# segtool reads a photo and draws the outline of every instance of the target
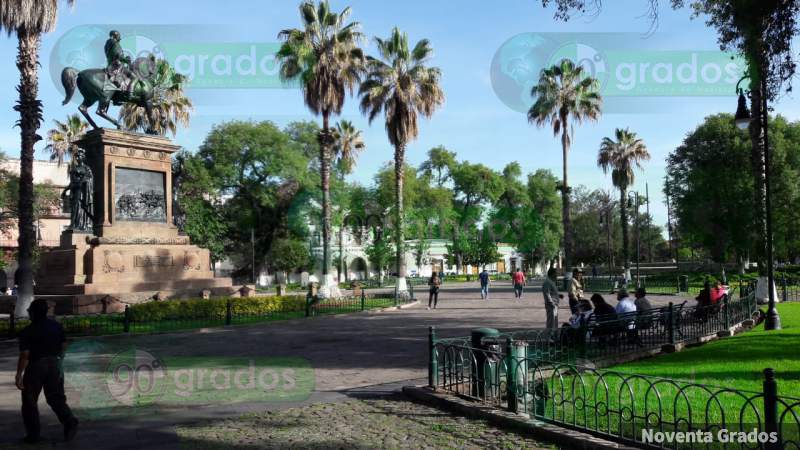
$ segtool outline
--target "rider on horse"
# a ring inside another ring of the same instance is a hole
[[[105,70],[109,80],[120,90],[130,96],[134,87],[135,76],[130,68],[131,62],[130,58],[125,54],[120,44],[121,36],[118,31],[112,30],[109,35],[109,39],[105,43],[104,50],[107,61],[107,66]]]

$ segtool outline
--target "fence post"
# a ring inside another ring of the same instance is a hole
[[[130,332],[130,318],[129,305],[125,305],[123,320],[123,330],[126,334]]]
[[[429,356],[428,379],[428,383],[430,388],[435,389],[438,385],[438,356],[436,350],[436,335],[434,326],[430,326],[428,339],[429,345]]]
[[[674,345],[675,341],[674,324],[675,324],[674,317],[674,306],[672,302],[669,302],[667,312],[668,318],[667,322],[668,330],[667,329],[669,343]]]
[[[507,385],[507,398],[509,411],[517,414],[519,407],[517,388],[517,368],[518,364],[516,350],[513,340],[510,337],[506,339],[506,347],[505,351],[506,355]]]
[[[777,411],[777,385],[773,368],[767,368],[763,370],[764,376],[763,386],[764,406],[764,419],[765,431],[768,433],[774,433],[778,434]],[[779,438],[777,442],[768,442],[765,448],[769,450],[783,448]]]
[[[9,315],[9,326],[8,333],[9,337],[14,337],[16,324],[15,311],[11,311]]]
[[[362,288],[360,298],[360,307],[361,311],[364,311],[365,309],[365,290],[366,289]]]
[[[724,295],[723,298],[724,318],[725,328],[726,330],[730,330],[731,326],[730,321],[729,306],[729,302],[728,295]]]
[[[409,283],[409,289],[410,301],[414,301],[414,285],[413,283]]]
[[[394,289],[394,305],[395,307],[398,306],[398,284],[396,281]]]
[[[782,295],[782,300],[784,303],[788,301],[788,286],[785,273],[782,276],[782,286],[783,290]]]
[[[305,317],[309,317],[311,312],[311,304],[312,296],[310,292],[310,290],[307,294],[306,298],[305,313]]]
[[[232,303],[230,299],[229,298],[226,302],[226,308],[225,325],[228,326],[232,324]]]

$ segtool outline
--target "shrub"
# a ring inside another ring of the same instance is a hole
[[[301,296],[224,298],[184,300],[171,300],[160,302],[155,301],[134,305],[128,308],[132,321],[151,321],[183,319],[207,319],[224,317],[226,313],[226,303],[232,301],[232,315],[258,315],[281,311],[302,311],[305,307],[305,297]]]

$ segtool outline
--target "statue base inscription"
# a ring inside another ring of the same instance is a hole
[[[214,295],[230,295],[236,292],[230,278],[215,278],[211,269],[209,251],[191,244],[188,237],[179,235],[172,218],[171,156],[178,148],[166,138],[107,129],[89,131],[77,144],[85,151],[85,163],[91,170],[94,181],[93,210],[89,213],[94,222],[90,230],[67,229],[62,233],[60,246],[41,254],[35,289],[37,294],[63,296],[74,305],[90,304],[108,296],[125,299],[128,303],[143,301],[156,295],[163,297],[201,297],[203,291],[210,291]],[[77,308],[76,314],[87,308]]]

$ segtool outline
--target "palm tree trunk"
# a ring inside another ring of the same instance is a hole
[[[562,132],[562,152],[563,164],[562,187],[562,217],[563,229],[564,251],[564,265],[566,276],[570,277],[572,266],[572,245],[573,247],[570,212],[570,191],[568,183],[568,161],[569,143],[566,122],[564,122]]]
[[[404,210],[403,199],[404,177],[404,155],[405,149],[403,144],[400,144],[395,147],[395,189],[396,193],[395,216],[396,263],[398,292],[406,290],[405,280],[406,272],[405,256],[404,233],[403,227],[404,223]]]
[[[622,232],[622,256],[626,277],[628,276],[630,268],[629,245],[629,227],[627,215],[627,188],[620,188],[620,216]]]
[[[332,138],[329,126],[329,113],[323,113],[323,127],[318,136],[320,156],[320,167],[322,198],[322,227],[323,249],[322,274],[325,283],[327,283],[327,277],[331,265],[330,244],[331,223],[330,200],[330,148],[332,144]]]
[[[18,244],[18,268],[15,276],[18,290],[15,315],[19,317],[27,317],[27,309],[34,299],[33,286],[33,254],[35,243],[35,235],[33,217],[33,168],[34,144],[42,138],[36,134],[42,118],[42,106],[38,98],[38,61],[41,36],[21,28],[17,30],[18,42],[18,54],[16,64],[20,73],[19,100],[14,109],[20,113],[19,125],[21,134],[20,173],[18,208],[19,213],[18,222],[19,231]]]

